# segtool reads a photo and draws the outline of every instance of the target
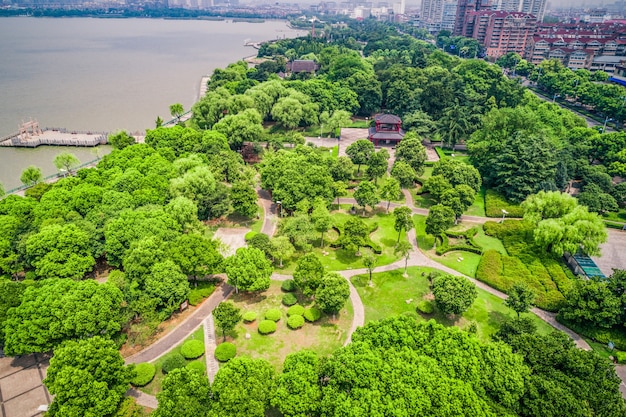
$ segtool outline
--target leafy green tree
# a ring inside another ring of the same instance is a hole
[[[529,311],[534,303],[535,295],[529,287],[523,283],[518,283],[514,284],[510,291],[509,290],[508,298],[504,301],[505,305],[509,307],[517,313],[518,319],[520,318],[520,313],[524,313]]]
[[[271,398],[271,405],[279,410],[283,416],[290,417],[316,415],[321,397],[321,388],[318,382],[319,362],[318,356],[314,352],[306,351],[289,354],[285,359],[282,372],[277,379],[277,387]]]
[[[442,175],[433,175],[424,182],[424,190],[430,193],[430,196],[437,201],[440,201],[444,193],[452,188],[452,186],[448,180]]]
[[[165,212],[178,223],[183,231],[189,231],[192,229],[196,229],[198,225],[198,208],[197,203],[186,197],[180,196],[171,200],[164,208]]]
[[[416,175],[418,176],[422,174],[424,169],[424,164],[426,160],[426,151],[416,134],[409,132],[397,146],[395,155],[396,161],[401,161],[405,162],[414,170]]]
[[[479,171],[475,167],[457,159],[449,158],[444,158],[436,163],[433,169],[433,176],[441,176],[451,184],[452,188],[461,185],[465,185],[471,188],[477,193],[480,189],[482,182]]]
[[[211,404],[210,396],[211,392],[208,380],[205,376],[196,371],[184,367],[175,369],[168,373],[162,383],[162,389],[157,395],[158,407],[151,415],[155,417],[168,417],[172,416],[187,417],[199,417],[206,416]]]
[[[226,341],[226,333],[232,331],[235,327],[242,319],[241,310],[232,303],[230,302],[220,302],[213,312],[214,319],[217,325],[222,331],[223,341]]]
[[[272,272],[272,268],[270,263],[259,249],[253,248],[239,248],[234,255],[226,259],[225,264],[225,269],[228,276],[228,283],[235,286],[236,292],[242,289],[242,291],[251,292],[263,291],[269,288],[270,282],[270,276]]]
[[[433,283],[433,293],[437,307],[445,314],[451,314],[456,315],[465,312],[473,303],[477,297],[477,293],[476,286],[464,277],[444,274],[437,277]]]
[[[129,249],[125,255],[122,263],[126,277],[136,282],[142,286],[145,282],[146,278],[150,275],[152,267],[157,263],[162,262],[167,259],[164,244],[161,240],[155,237],[146,237],[139,240],[132,242]]]
[[[183,196],[199,204],[203,204],[214,192],[216,188],[216,182],[213,174],[208,166],[198,166],[183,174],[181,177],[175,178],[170,181],[170,193],[174,196]]]
[[[27,286],[21,282],[17,282],[6,280],[0,280],[0,329],[4,329],[7,318],[7,314],[9,309],[14,307],[18,307],[21,303],[23,295]],[[0,331],[0,343],[4,343],[4,331]]]
[[[345,278],[335,272],[329,272],[324,275],[319,286],[316,290],[315,296],[317,304],[321,310],[329,314],[333,314],[333,319],[337,313],[343,308],[350,295],[350,288]]]
[[[344,225],[343,233],[340,237],[341,244],[343,248],[351,252],[355,252],[358,256],[361,247],[365,244],[369,231],[367,224],[362,220],[356,217],[350,217]]]
[[[380,201],[377,190],[376,186],[374,183],[367,181],[361,181],[358,186],[354,193],[354,197],[358,205],[363,206],[363,214],[365,214],[365,210],[366,206],[370,206],[373,209]]]
[[[606,283],[593,280],[577,280],[566,296],[566,300],[565,305],[559,310],[559,316],[563,319],[584,325],[590,325],[595,327],[610,328],[621,322],[623,312],[622,301],[611,290]]]
[[[380,188],[379,192],[381,199],[387,200],[387,204],[386,211],[388,212],[391,201],[400,197],[401,191],[400,185],[397,179],[393,177],[387,177]]]
[[[338,129],[342,127],[348,127],[352,124],[351,115],[348,111],[342,110],[335,110],[332,114],[327,120],[325,124],[331,135]]]
[[[369,276],[369,285],[371,286],[373,285],[372,280],[372,276],[373,270],[375,267],[377,260],[377,259],[373,254],[367,253],[363,258],[363,263],[367,270],[368,270]]]
[[[308,253],[298,259],[296,267],[293,274],[293,277],[296,287],[300,289],[304,295],[309,297],[315,294],[316,290],[320,284],[325,272],[324,268],[319,259],[314,253]]]
[[[358,166],[357,173],[360,173],[360,169],[362,164],[367,164],[370,158],[375,151],[374,145],[370,141],[366,139],[360,139],[349,145],[346,149],[346,153],[350,158],[352,162]]]
[[[270,402],[271,395],[275,390],[275,373],[271,365],[263,359],[252,359],[248,357],[236,357],[225,364],[216,375],[212,387],[213,403],[208,416],[213,417],[226,415],[234,417],[264,417]]]
[[[74,224],[68,224],[62,225],[52,224],[42,228],[40,232],[29,236],[25,246],[28,262],[33,266],[38,277],[45,278],[65,278],[80,279],[95,266],[95,260],[91,253],[92,237],[89,233]]]
[[[295,251],[294,247],[287,236],[281,236],[270,239],[270,250],[273,258],[279,260],[279,267],[282,268],[284,259],[289,258],[293,255]]]
[[[20,176],[20,180],[23,184],[28,186],[32,186],[42,181],[43,177],[42,173],[41,168],[31,165],[24,170]]]
[[[279,231],[281,235],[288,237],[294,246],[302,250],[307,250],[311,247],[308,242],[315,238],[315,230],[310,218],[304,214],[298,214],[294,216],[284,219],[279,225]]]
[[[147,296],[160,300],[156,306],[161,308],[164,316],[169,317],[189,295],[190,287],[186,275],[182,273],[179,267],[171,259],[166,261],[154,264],[148,277],[146,277],[144,285],[144,291]]]
[[[217,243],[205,236],[195,233],[179,235],[169,246],[166,252],[168,257],[174,261],[185,275],[193,277],[196,280],[210,274],[215,274],[222,271],[224,259],[218,250]]]
[[[288,129],[293,129],[297,127],[302,119],[303,115],[303,111],[302,104],[297,99],[290,97],[285,97],[278,100],[278,101],[272,108],[271,114],[273,119],[281,124]]]
[[[80,165],[80,161],[74,154],[67,152],[63,152],[57,155],[56,155],[53,162],[55,166],[58,170],[64,170],[69,173],[71,173],[72,169]]]
[[[353,174],[354,170],[353,165],[351,159],[345,156],[339,156],[337,159],[331,160],[330,173],[334,181],[348,181],[352,179]]]
[[[126,131],[120,131],[116,133],[109,135],[108,139],[108,143],[111,144],[114,149],[123,149],[128,146],[135,144],[136,142],[135,138],[127,133]]]
[[[605,192],[597,185],[592,183],[584,186],[583,191],[577,195],[578,203],[587,207],[589,211],[595,212],[601,214],[611,211],[618,211],[619,207],[614,197],[610,194]]]
[[[372,180],[376,180],[384,176],[388,168],[388,164],[389,154],[384,148],[379,151],[373,153],[370,157],[368,161],[368,165],[366,171],[367,176]]]
[[[321,233],[321,242],[320,246],[324,248],[324,234],[332,225],[332,218],[327,208],[325,203],[319,203],[315,205],[315,206],[311,214],[311,219],[316,230]]]
[[[243,181],[234,183],[230,190],[231,201],[234,211],[246,217],[254,217],[258,212],[258,207],[257,203],[258,197],[253,187]]]
[[[253,109],[247,109],[242,112],[234,115],[227,115],[213,126],[213,129],[223,134],[228,138],[231,149],[240,149],[244,142],[257,142],[263,133],[262,120],[261,116],[257,110]]]
[[[403,259],[404,257],[405,261],[404,276],[408,276],[407,271],[408,264],[408,260],[410,256],[410,252],[413,250],[413,246],[407,241],[401,241],[403,242],[398,242],[395,248],[394,253],[396,254],[400,254]]]
[[[183,105],[179,103],[176,103],[169,106],[170,113],[172,117],[173,117],[179,122],[181,118],[184,113],[184,109]]]
[[[436,205],[431,207],[426,220],[426,233],[438,236],[453,225],[455,220],[455,212],[450,208],[441,204]]]
[[[405,114],[403,118],[403,127],[407,130],[416,133],[418,137],[427,136],[432,133],[435,129],[435,124],[428,114],[425,112],[420,110],[416,110],[408,114]]]
[[[394,218],[394,228],[398,233],[397,244],[400,240],[401,234],[403,230],[408,233],[414,226],[412,218],[412,212],[410,208],[405,206],[395,208],[393,212]]]
[[[117,411],[135,371],[131,368],[124,365],[124,361],[113,342],[98,336],[75,341],[68,341],[55,350],[48,369],[46,377],[43,382],[54,397],[47,414],[51,416],[86,415],[112,415]]]
[[[391,172],[391,176],[397,180],[402,188],[408,188],[412,187],[417,177],[415,170],[406,162],[397,159],[392,168]]]
[[[25,291],[20,305],[8,311],[5,329],[5,352],[9,355],[20,355],[38,352],[48,352],[65,340],[85,338],[95,335],[111,337],[121,330],[124,318],[121,310],[123,299],[120,289],[108,284],[99,284],[94,281],[81,281],[51,279],[42,281],[38,285],[28,287]]]

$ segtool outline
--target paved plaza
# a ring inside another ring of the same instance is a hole
[[[49,365],[49,355],[36,354],[15,358],[5,357],[0,359],[0,417],[28,417],[41,416],[45,414],[39,409],[42,405],[47,406],[51,401],[51,397],[47,390],[42,383]]]
[[[613,269],[626,269],[626,231],[607,229],[609,237],[607,242],[600,246],[602,257],[591,257],[606,277],[613,273]]]

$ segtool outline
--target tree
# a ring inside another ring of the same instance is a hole
[[[385,148],[379,151],[374,153],[369,157],[368,164],[366,171],[367,176],[371,179],[376,180],[382,177],[387,172],[389,155]]]
[[[348,181],[352,179],[353,173],[353,164],[350,158],[343,156],[339,156],[338,158],[331,160],[330,173],[332,176],[334,181]]]
[[[175,178],[170,181],[170,193],[174,196],[183,196],[191,200],[196,202],[199,206],[203,204],[214,194],[216,187],[215,177],[208,166],[198,166],[186,172],[182,176]]]
[[[388,213],[391,200],[395,200],[400,196],[401,192],[400,185],[397,179],[393,177],[386,177],[379,191],[380,197],[388,202],[387,205],[386,210]]]
[[[407,188],[412,187],[417,177],[415,170],[407,163],[403,161],[396,160],[392,168],[391,172],[391,176],[395,178],[399,183],[402,188]]]
[[[120,131],[116,133],[109,135],[108,139],[108,143],[111,144],[114,149],[123,149],[127,147],[136,143],[136,141],[134,137],[130,135],[125,131]]]
[[[162,383],[162,389],[157,395],[158,407],[151,415],[155,417],[168,417],[172,416],[187,417],[199,417],[206,416],[211,404],[210,396],[211,392],[208,379],[197,371],[186,368],[177,368],[168,373]]]
[[[230,302],[220,302],[213,312],[216,324],[222,331],[223,337],[223,341],[226,341],[226,333],[234,329],[237,324],[242,320],[241,310],[232,303]]]
[[[377,261],[377,259],[373,254],[367,253],[363,258],[363,263],[367,270],[368,270],[369,276],[369,285],[373,287],[372,278],[372,273]]]
[[[583,191],[577,195],[578,202],[587,207],[589,211],[595,212],[601,214],[611,211],[618,211],[619,207],[615,199],[611,194],[603,192],[603,190],[597,185],[592,183],[584,186]]]
[[[0,198],[4,196],[5,194],[5,189],[3,184],[1,182],[0,185]]]
[[[403,230],[408,233],[414,226],[412,218],[412,211],[409,207],[404,206],[395,208],[393,212],[394,218],[394,228],[398,233],[397,243],[400,241],[401,233]]]
[[[295,216],[283,219],[279,225],[279,233],[284,236],[287,236],[295,247],[306,251],[312,247],[308,242],[315,237],[315,230],[310,218],[305,214],[296,214]]]
[[[54,351],[46,377],[43,382],[54,397],[47,414],[51,416],[87,415],[96,416],[113,415],[117,410],[124,396],[134,372],[132,368],[125,366],[124,361],[113,341],[97,336],[90,338],[74,341],[68,341]]]
[[[396,161],[402,161],[407,163],[414,170],[416,175],[422,175],[426,159],[426,152],[425,148],[415,133],[408,132],[397,146],[395,155]]]
[[[369,160],[371,156],[375,151],[374,145],[370,141],[366,139],[360,139],[349,145],[346,149],[346,154],[349,156],[353,163],[358,165],[357,173],[360,173],[360,168],[362,164],[366,164]]]
[[[433,199],[440,201],[444,193],[452,188],[452,186],[448,180],[442,175],[433,175],[424,182],[424,190],[428,192]]]
[[[24,185],[28,186],[32,186],[42,181],[43,177],[42,173],[41,168],[31,165],[24,170],[20,176],[20,180]]]
[[[295,249],[287,236],[278,236],[280,237],[275,237],[270,240],[270,251],[273,258],[279,260],[279,267],[282,268],[283,266],[283,259],[289,258],[294,254]]]
[[[408,276],[407,271],[408,264],[408,260],[410,256],[410,252],[414,249],[411,243],[407,241],[401,241],[403,242],[398,242],[395,248],[394,253],[396,254],[400,254],[405,260],[404,277]]]
[[[144,293],[152,298],[158,299],[157,307],[161,307],[164,317],[169,317],[173,312],[177,310],[181,303],[188,297],[190,289],[186,275],[182,273],[179,267],[171,260],[167,260],[163,262],[155,263],[152,267],[149,276],[145,278],[144,289]]]
[[[565,320],[574,322],[583,325],[589,325],[602,328],[610,328],[622,322],[623,314],[623,306],[619,296],[612,292],[610,287],[604,282],[599,282],[595,280],[577,280],[566,295],[565,305],[559,310],[559,316]]]
[[[298,259],[296,268],[293,274],[293,278],[296,286],[304,295],[309,297],[313,295],[320,284],[325,271],[323,266],[317,256],[313,253],[308,253]]]
[[[319,286],[316,291],[316,303],[322,311],[332,315],[334,320],[336,314],[343,308],[350,295],[350,288],[345,278],[335,272],[329,272],[324,275]]]
[[[311,214],[311,219],[315,227],[316,231],[321,232],[321,242],[320,246],[324,248],[324,234],[332,225],[332,218],[324,202],[316,204]]]
[[[529,311],[533,304],[535,297],[535,295],[529,287],[523,283],[518,282],[514,284],[510,291],[509,290],[508,298],[504,301],[505,305],[509,307],[517,313],[518,319],[520,318],[520,313],[524,313]]]
[[[231,149],[240,149],[244,142],[256,142],[263,134],[262,118],[258,111],[254,109],[247,109],[239,113],[227,115],[213,126],[214,130],[223,134],[228,138]]]
[[[369,205],[373,209],[380,201],[377,190],[376,186],[374,183],[367,181],[361,181],[358,186],[354,193],[354,197],[358,205],[363,206],[363,214],[365,214],[365,208]]]
[[[239,213],[243,216],[251,218],[258,214],[258,208],[257,202],[258,198],[254,188],[247,183],[242,181],[237,182],[231,187],[230,192],[231,203],[235,212]]]
[[[564,252],[576,253],[579,249],[590,255],[599,255],[600,251],[599,245],[607,240],[607,233],[602,219],[595,213],[589,213],[586,207],[577,205],[571,196],[565,195],[558,192],[540,192],[532,197],[531,195],[522,205],[525,213],[524,217],[535,225],[534,234],[534,242],[545,251],[561,257]]]
[[[319,360],[317,355],[313,352],[303,350],[299,352],[290,354],[285,358],[282,373],[278,376],[277,383],[277,389],[273,394],[271,400],[271,405],[277,408],[283,416],[290,417],[316,415],[321,397],[321,388],[318,381],[319,377]]]
[[[344,225],[343,233],[340,237],[342,247],[348,251],[355,252],[358,257],[360,248],[365,244],[369,231],[367,224],[357,217],[350,217]]]
[[[433,293],[437,307],[445,314],[451,314],[456,315],[465,312],[473,303],[477,297],[477,293],[476,286],[464,277],[444,274],[437,277],[433,283]]]
[[[342,110],[335,110],[325,123],[330,134],[336,131],[336,129],[343,127],[348,127],[352,124],[351,115],[348,111]]]
[[[263,359],[252,359],[248,357],[236,357],[222,366],[216,376],[212,386],[213,402],[209,416],[214,417],[227,415],[233,417],[265,417],[265,411],[269,404],[271,396],[275,391],[274,371],[271,365]]]
[[[63,152],[55,156],[53,163],[54,162],[55,167],[60,171],[63,170],[66,172],[71,173],[72,169],[80,165],[80,161],[74,154],[67,152]]]
[[[450,208],[441,204],[436,205],[431,207],[426,220],[426,227],[425,229],[426,233],[438,236],[453,225],[455,220],[455,212]]]
[[[477,193],[480,189],[482,182],[479,171],[475,167],[457,159],[449,158],[444,158],[436,163],[433,169],[433,176],[441,176],[451,184],[452,188],[461,185],[465,185],[471,188]]]
[[[17,282],[6,280],[0,280],[0,329],[4,329],[7,317],[8,310],[14,307],[18,307],[21,303],[25,291],[27,286],[21,282]],[[4,337],[5,339],[4,331],[0,331],[0,344],[4,344]]]
[[[297,99],[290,97],[285,97],[278,100],[278,101],[272,108],[271,114],[273,119],[281,124],[288,129],[293,129],[297,127],[302,119],[303,115],[303,106]]]
[[[178,123],[184,113],[184,109],[183,105],[179,103],[176,103],[171,105],[170,104],[169,108],[171,116],[175,118],[177,122]]]
[[[269,288],[272,269],[271,265],[261,250],[254,248],[239,248],[234,255],[226,259],[225,263],[225,267],[228,278],[228,283],[235,286],[237,294],[240,288],[244,291],[251,292],[263,291]]]
[[[188,198],[183,196],[179,196],[169,201],[169,202],[164,208],[166,213],[178,223],[183,231],[189,231],[198,227],[198,207],[196,203]]]

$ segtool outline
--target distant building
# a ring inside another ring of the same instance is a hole
[[[509,52],[516,52],[523,56],[526,49],[529,39],[531,39],[536,27],[536,18],[531,14],[516,12],[490,11],[470,12],[466,19],[463,30],[482,45],[483,45],[487,56],[496,58]]]
[[[464,30],[466,26],[465,23],[470,14],[474,12],[493,9],[489,0],[458,0],[453,34],[456,36],[461,36],[472,37],[471,33]]]
[[[422,3],[420,19],[420,26],[426,29],[431,33],[436,33],[442,30],[449,30],[451,33],[454,29],[457,7],[457,0],[423,0]]]
[[[401,129],[402,121],[398,116],[390,114],[379,114],[374,117],[375,125],[369,128],[369,134],[368,138],[375,146],[384,145],[396,145],[403,139],[405,132]]]
[[[296,73],[300,73],[305,72],[313,74],[319,69],[319,65],[315,61],[311,60],[296,60],[287,63],[286,66],[287,72]]]
[[[546,0],[499,0],[496,6],[496,10],[502,11],[515,12],[519,12],[531,14],[535,16],[537,21],[542,22],[545,14]]]

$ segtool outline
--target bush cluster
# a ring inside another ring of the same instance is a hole
[[[276,331],[277,327],[276,322],[275,322],[271,320],[264,320],[259,323],[258,329],[259,333],[264,335],[272,333]]]
[[[295,282],[293,279],[289,279],[282,282],[281,287],[282,291],[288,292],[292,292],[296,290]]]
[[[622,364],[626,363],[626,352],[618,351],[614,353],[617,359],[618,363]]]
[[[182,356],[186,359],[195,359],[203,355],[205,351],[205,347],[203,342],[199,340],[189,340],[183,343],[181,348],[181,352]]]
[[[322,315],[322,311],[315,307],[305,309],[303,316],[308,322],[314,322],[320,319]]]
[[[250,323],[256,320],[258,315],[256,312],[252,311],[248,311],[244,313],[242,317],[244,322]]]
[[[304,313],[305,309],[303,306],[299,305],[293,305],[287,310],[287,314],[289,317],[294,315],[298,315],[302,316]]]
[[[202,361],[191,361],[185,366],[187,369],[199,371],[198,372],[203,375],[206,374],[206,364]]]
[[[434,306],[432,302],[427,300],[422,300],[418,302],[417,306],[417,310],[424,314],[432,314],[434,311]]]
[[[282,316],[281,310],[277,309],[270,309],[266,311],[264,316],[265,320],[270,320],[276,322],[280,320]]]
[[[494,190],[488,189],[485,195],[485,211],[487,217],[502,217],[502,209],[508,211],[506,217],[511,218],[519,218],[523,217],[523,210],[520,205],[509,201],[503,196],[498,193]]]
[[[626,351],[626,333],[623,327],[605,328],[596,327],[588,325],[584,325],[571,321],[564,320],[560,315],[557,315],[557,320],[565,325],[575,332],[590,339],[606,346],[609,341],[613,342],[616,349],[623,351]]]
[[[185,359],[181,354],[177,353],[173,353],[166,357],[162,364],[162,372],[166,374],[170,372],[175,369],[185,367],[186,363],[187,363]]]
[[[247,242],[252,239],[252,238],[258,234],[258,232],[254,231],[250,231],[246,233],[244,237],[245,241]]]
[[[371,249],[374,253],[378,254],[382,254],[382,247],[377,243],[371,240],[369,235],[374,232],[378,229],[378,223],[373,223],[368,230],[368,234],[363,245],[363,246]],[[339,237],[334,241],[329,244],[332,248],[338,248],[342,245],[341,241],[341,237],[344,233],[344,229],[343,224],[337,224],[332,227],[338,233]]]
[[[226,362],[235,357],[236,355],[236,347],[233,343],[225,342],[217,346],[215,350],[215,357],[218,361],[222,362]]]
[[[195,306],[201,303],[204,299],[208,297],[214,292],[215,288],[215,284],[211,282],[199,282],[197,287],[192,287],[188,297],[188,301],[190,305]]]
[[[286,293],[282,298],[282,303],[287,306],[292,306],[296,304],[297,303],[297,299],[294,294],[290,293]]]
[[[131,381],[131,385],[138,387],[142,387],[146,385],[151,382],[155,375],[156,371],[155,365],[151,363],[140,363],[135,366],[136,375]]]
[[[295,330],[301,328],[304,324],[305,320],[303,316],[299,315],[293,315],[288,318],[287,323],[288,327]]]
[[[463,232],[446,232],[441,235],[441,242],[436,249],[436,254],[440,256],[448,252],[456,250],[465,251],[481,255],[483,251],[481,247],[475,242],[473,238],[479,230],[475,227]],[[448,237],[459,238],[464,238],[467,240],[467,244],[460,244],[450,245]]]

